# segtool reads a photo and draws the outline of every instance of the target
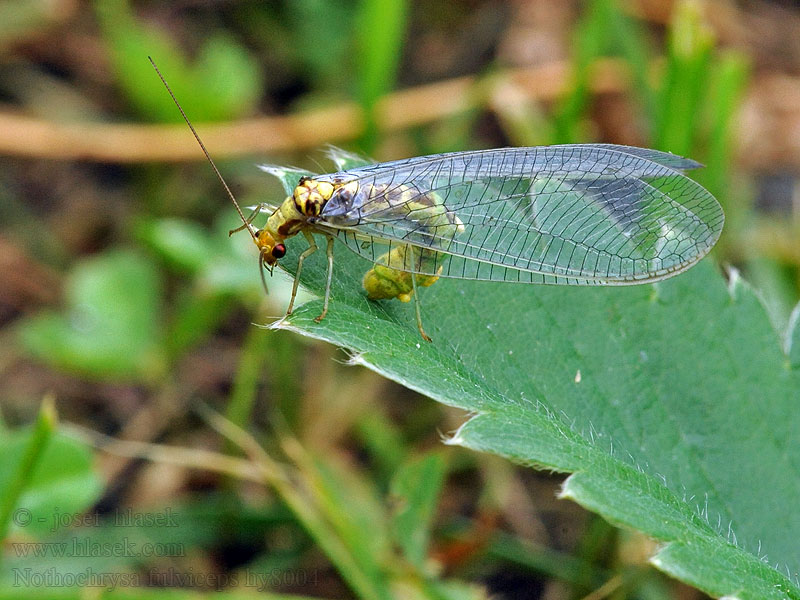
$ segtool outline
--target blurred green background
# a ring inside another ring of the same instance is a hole
[[[0,469],[0,519],[7,540],[0,565],[0,597],[82,597],[78,584],[109,597],[168,597],[223,590],[230,595],[296,594],[313,597],[378,597],[375,580],[408,597],[579,598],[609,583],[616,598],[690,598],[703,596],[647,567],[648,542],[554,497],[562,477],[515,468],[502,460],[441,445],[441,435],[456,428],[464,417],[346,362],[346,352],[283,332],[255,328],[283,314],[291,281],[277,272],[265,298],[258,275],[255,250],[246,235],[227,237],[238,217],[146,58],[154,57],[243,206],[283,200],[280,185],[255,167],[257,163],[292,165],[317,172],[333,170],[323,151],[329,143],[382,160],[471,148],[599,141],[652,147],[695,158],[707,166],[693,175],[719,198],[727,214],[726,229],[714,253],[717,263],[738,269],[759,290],[778,335],[785,331],[800,292],[800,10],[795,3],[759,0],[538,0],[500,1],[302,0],[279,2],[22,0],[0,4],[0,446],[8,459]],[[375,564],[375,573],[362,572],[370,550],[370,522],[393,529],[409,563]],[[364,528],[348,540],[336,520],[342,512],[364,514]],[[217,412],[254,435],[250,442],[218,422]],[[426,481],[427,497],[408,499],[414,481]],[[268,453],[258,458],[239,449],[257,441]],[[101,573],[121,576],[113,586]]]

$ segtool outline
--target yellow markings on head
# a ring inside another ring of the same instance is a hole
[[[304,177],[294,189],[293,196],[294,203],[300,213],[306,216],[319,216],[324,206],[334,192],[334,187],[331,183]]]
[[[257,231],[254,241],[260,252],[263,261],[268,265],[273,265],[286,254],[286,249],[281,239],[276,240],[270,232],[265,228]]]

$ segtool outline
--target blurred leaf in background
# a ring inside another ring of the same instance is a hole
[[[245,116],[252,112],[261,94],[263,79],[256,60],[233,38],[223,32],[214,32],[204,41],[190,67],[167,33],[141,23],[135,17],[127,0],[95,0],[95,8],[115,71],[117,81],[131,104],[141,116],[151,120],[178,122],[182,120],[168,96],[153,93],[153,70],[143,57],[152,56],[163,71],[168,74],[170,84],[186,110],[197,121],[217,121]]]
[[[159,376],[164,366],[158,351],[162,334],[160,276],[154,265],[139,253],[122,250],[77,263],[66,285],[67,312],[63,314],[52,312],[41,314],[21,324],[20,335],[24,346],[37,357],[59,368],[105,378],[148,379]]]

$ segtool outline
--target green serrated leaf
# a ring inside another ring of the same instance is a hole
[[[795,573],[800,562],[800,513],[787,509],[787,499],[800,495],[800,480],[793,465],[800,464],[800,416],[795,409],[800,387],[800,370],[791,370],[762,304],[749,286],[736,277],[728,287],[709,259],[682,275],[655,285],[594,289],[483,283],[443,280],[421,293],[424,323],[434,343],[423,342],[414,323],[413,307],[396,302],[368,302],[359,281],[370,264],[337,246],[330,312],[320,324],[312,320],[321,312],[319,300],[306,304],[275,325],[352,349],[354,361],[439,401],[474,413],[450,442],[505,456],[522,463],[581,475],[571,477],[564,493],[619,525],[635,528],[670,546],[672,554],[658,556],[657,566],[705,590],[756,599],[777,579],[790,598],[800,598],[800,589],[783,571]],[[323,292],[325,269],[323,257],[315,255],[305,262],[302,283],[315,293]],[[719,550],[706,552],[692,565],[669,561],[682,548],[697,543]],[[292,238],[284,265],[291,270],[305,243]],[[727,558],[736,555],[732,573]]]
[[[791,367],[794,369],[800,368],[800,302],[794,308],[790,316],[785,338],[785,350],[790,362]]]

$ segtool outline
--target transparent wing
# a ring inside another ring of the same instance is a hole
[[[601,144],[502,149],[444,154],[373,165],[318,177],[333,182],[356,182],[339,188],[323,209],[319,225],[330,228],[355,252],[377,262],[387,248],[412,246],[412,251],[405,253],[403,270],[467,279],[580,284],[627,284],[660,279],[689,268],[709,251],[720,235],[725,217],[719,204],[707,190],[680,172],[700,163],[655,150]]]

